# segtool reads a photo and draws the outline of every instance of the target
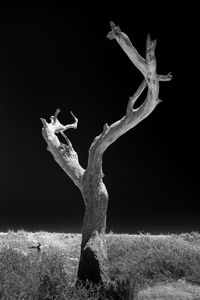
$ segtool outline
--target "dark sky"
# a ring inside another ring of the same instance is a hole
[[[200,231],[199,212],[199,168],[199,115],[198,111],[199,93],[199,74],[197,75],[199,60],[197,21],[194,8],[182,6],[176,9],[169,1],[156,6],[143,4],[132,7],[126,3],[101,6],[72,7],[54,2],[41,2],[39,4],[28,2],[21,4],[8,3],[0,7],[0,123],[1,132],[0,155],[0,231],[24,229],[32,231],[41,230],[60,232],[81,232],[84,209],[84,205],[79,190],[56,163],[50,153],[46,151],[46,143],[41,135],[42,124],[39,117],[48,119],[54,113],[57,107],[61,108],[60,121],[65,124],[73,122],[70,112],[71,109],[79,120],[78,129],[67,132],[84,168],[86,167],[88,150],[92,141],[102,130],[104,123],[112,124],[124,115],[129,96],[133,94],[143,79],[142,75],[131,63],[116,41],[107,40],[106,36],[110,29],[109,20],[113,21],[127,34],[141,55],[145,54],[146,37],[149,32],[152,38],[157,40],[156,54],[159,74],[173,73],[173,81],[160,83],[160,97],[163,101],[150,116],[114,143],[105,153],[103,168],[105,175],[104,180],[109,193],[109,204],[107,218],[107,229],[116,232],[138,233],[139,231],[157,233]],[[146,90],[137,104],[144,100]]]

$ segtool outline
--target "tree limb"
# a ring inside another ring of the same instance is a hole
[[[135,126],[150,114],[161,100],[158,98],[159,94],[159,81],[169,81],[172,77],[170,73],[166,75],[156,75],[156,62],[155,55],[156,41],[152,41],[149,35],[147,36],[146,49],[146,59],[143,58],[137,51],[132,44],[128,36],[120,30],[121,29],[112,22],[110,22],[111,28],[111,32],[108,33],[107,38],[116,40],[135,66],[140,70],[144,77],[143,81],[133,96],[129,98],[125,116],[120,120],[110,125],[106,124],[103,126],[103,130],[101,134],[95,138],[89,150],[87,174],[96,174],[96,178],[101,179],[103,175],[102,170],[102,156],[107,147],[115,141],[122,135]],[[48,150],[53,154],[54,158],[80,189],[82,192],[82,181],[85,170],[79,165],[77,153],[73,149],[72,144],[68,138],[64,133],[64,131],[70,128],[77,128],[78,119],[71,113],[75,120],[74,124],[63,125],[58,121],[57,117],[60,110],[57,109],[54,116],[50,117],[52,123],[47,123],[45,119],[41,119],[44,126],[42,130],[43,135],[48,145]],[[132,108],[137,100],[146,87],[148,88],[146,99],[141,106],[136,109]],[[67,142],[67,145],[61,143],[56,135],[56,134],[60,132]]]
[[[74,123],[67,125],[62,125],[59,121],[57,117],[60,111],[61,110],[57,109],[54,115],[50,117],[51,122],[49,124],[45,119],[41,118],[42,124],[43,122],[42,134],[48,145],[47,150],[49,150],[53,156],[56,161],[67,174],[79,188],[82,192],[82,178],[85,171],[79,163],[77,153],[75,152],[69,139],[64,133],[64,131],[71,128],[75,129],[77,128],[78,120],[71,111],[71,114],[74,118]],[[60,132],[65,139],[67,143],[67,145],[60,142],[56,134]]]
[[[109,145],[110,145],[115,141],[122,135],[135,126],[150,114],[161,100],[158,98],[159,92],[159,81],[169,81],[172,77],[170,73],[166,75],[156,75],[156,64],[155,53],[156,41],[152,41],[149,35],[147,36],[146,49],[146,59],[142,58],[130,41],[128,36],[120,30],[118,26],[116,27],[114,23],[110,21],[111,28],[111,32],[108,33],[107,37],[110,39],[115,39],[128,56],[132,62],[141,72],[144,76],[144,80],[137,90],[133,96],[129,99],[127,107],[126,114],[122,119],[110,125],[104,125],[102,133],[94,139],[89,151],[88,165],[87,169],[90,169],[92,173],[97,171],[99,168],[99,174],[101,174],[102,155]],[[141,106],[135,109],[133,107],[136,101],[141,94],[144,90],[147,85],[148,88],[147,97]]]

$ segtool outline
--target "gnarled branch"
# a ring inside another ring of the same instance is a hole
[[[89,154],[88,165],[87,171],[88,170],[95,173],[99,171],[99,174],[101,174],[102,155],[107,148],[111,144],[122,135],[135,126],[150,114],[161,100],[158,98],[159,92],[159,81],[169,81],[172,77],[170,73],[166,75],[156,75],[156,64],[155,53],[156,41],[151,41],[149,34],[147,38],[146,49],[146,59],[142,58],[134,47],[130,41],[128,36],[120,30],[118,26],[116,27],[114,23],[110,21],[111,27],[111,32],[108,33],[107,37],[111,39],[115,39],[128,56],[132,62],[141,72],[144,76],[144,80],[137,90],[133,96],[129,99],[127,107],[126,114],[122,119],[116,122],[109,126],[106,124],[103,128],[103,132],[99,136],[95,138],[90,148]],[[133,108],[134,104],[138,98],[144,90],[147,85],[148,88],[147,97],[141,106],[136,109]]]
[[[74,118],[74,123],[66,125],[62,125],[59,121],[57,117],[60,111],[61,110],[57,109],[54,115],[50,117],[51,122],[49,124],[45,119],[41,118],[42,124],[43,122],[42,134],[48,145],[47,149],[50,151],[56,161],[67,174],[79,188],[82,192],[82,178],[85,171],[79,163],[78,156],[76,152],[75,152],[69,139],[63,132],[70,128],[77,129],[78,120],[71,111],[71,114]],[[67,143],[67,145],[60,142],[56,134],[60,132],[65,139]]]
[[[128,36],[120,30],[121,29],[112,22],[110,22],[111,30],[107,35],[109,39],[115,39],[128,56],[134,65],[140,70],[144,77],[143,81],[133,96],[129,100],[127,106],[126,113],[124,117],[111,125],[105,124],[101,134],[95,138],[89,150],[87,173],[95,173],[97,177],[101,179],[102,175],[102,156],[107,147],[115,141],[122,135],[135,126],[150,114],[161,100],[158,98],[159,94],[159,81],[169,81],[172,77],[170,73],[166,75],[157,75],[156,70],[156,64],[155,53],[156,41],[152,41],[149,35],[147,36],[146,49],[146,59],[143,58],[137,51],[132,44]],[[63,125],[58,121],[57,117],[60,110],[57,109],[54,116],[50,117],[52,123],[48,123],[43,119],[41,119],[44,126],[42,131],[45,139],[48,145],[48,150],[51,152],[55,159],[64,170],[70,177],[78,187],[82,190],[82,180],[85,170],[80,165],[78,161],[78,155],[74,150],[70,141],[64,133],[64,131],[70,128],[77,128],[78,119],[71,113],[75,120],[74,124]],[[138,98],[147,86],[148,89],[146,98],[141,106],[135,109],[133,107]],[[66,145],[61,143],[56,135],[59,131],[63,136],[68,144]]]

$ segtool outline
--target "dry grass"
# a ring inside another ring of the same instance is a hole
[[[148,234],[133,235],[123,234],[118,235],[112,233],[107,235],[108,255],[109,270],[111,279],[117,284],[106,291],[99,287],[92,287],[88,290],[82,287],[76,290],[73,286],[76,276],[80,252],[81,234],[75,234],[39,232],[32,233],[21,230],[17,232],[9,231],[6,233],[0,233],[0,299],[74,299],[137,299],[141,300],[160,299],[200,299],[200,235],[196,233],[177,235],[161,235],[155,236]],[[38,241],[42,244],[42,251],[38,253],[35,249],[29,249],[28,247],[37,244]]]
[[[152,287],[150,287],[144,290],[140,291],[138,296],[138,300],[153,300],[151,299],[158,300],[160,299],[165,300],[199,300],[200,298],[200,286],[196,286],[188,283],[184,280],[179,280],[176,282],[166,282],[158,284]]]

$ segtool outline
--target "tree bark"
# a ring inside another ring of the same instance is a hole
[[[81,252],[77,278],[86,284],[87,279],[88,280],[94,283],[98,283],[107,284],[108,280],[107,255],[107,250],[105,236],[106,222],[106,218],[108,199],[108,194],[105,186],[102,180],[98,175],[98,171],[93,173],[86,171],[83,177],[83,182],[82,180],[83,188],[83,196],[85,203],[85,211],[82,231],[82,235]]]
[[[81,191],[85,205],[85,210],[82,233],[82,238],[80,260],[78,270],[77,279],[83,282],[90,281],[94,283],[101,283],[105,285],[109,282],[107,259],[107,252],[105,236],[106,224],[106,217],[108,201],[108,194],[105,186],[103,182],[102,159],[104,151],[116,140],[122,135],[135,126],[151,113],[160,101],[158,97],[159,93],[159,81],[167,81],[171,80],[171,74],[165,75],[157,75],[155,53],[156,41],[151,41],[149,36],[147,37],[146,52],[146,59],[142,58],[131,43],[127,35],[123,32],[111,22],[111,31],[108,35],[108,38],[116,40],[135,66],[139,69],[144,76],[144,80],[139,87],[133,96],[129,98],[125,116],[120,120],[110,125],[105,124],[102,133],[95,138],[89,150],[87,170],[83,169],[79,163],[78,156],[74,150],[72,144],[64,132],[68,129],[72,128],[77,129],[78,119],[72,114],[75,120],[73,124],[63,126],[58,120],[59,109],[56,110],[54,116],[50,117],[51,122],[49,123],[42,119],[43,125],[42,134],[48,145],[48,149],[51,153],[56,161]],[[147,97],[141,106],[136,109],[133,108],[134,104],[146,87],[148,88]],[[61,133],[68,144],[61,143],[56,134]]]

